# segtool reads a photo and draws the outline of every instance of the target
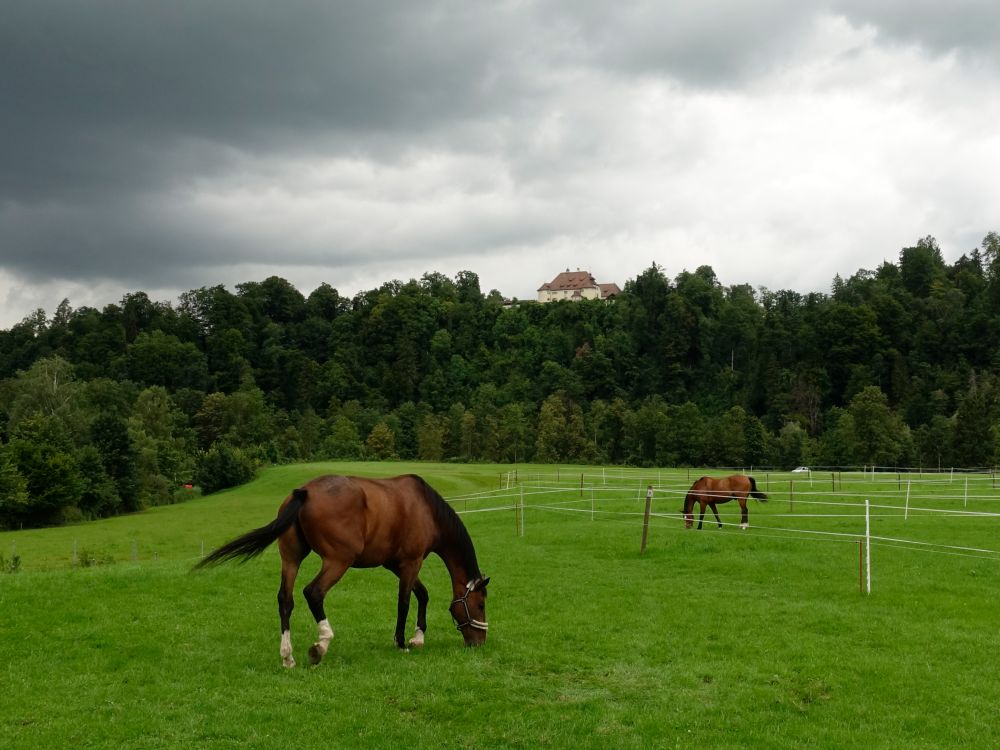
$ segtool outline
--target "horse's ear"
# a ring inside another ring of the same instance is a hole
[[[487,577],[486,578],[482,578],[476,583],[475,590],[485,589],[491,578]]]

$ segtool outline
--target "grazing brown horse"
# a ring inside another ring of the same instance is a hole
[[[432,551],[442,559],[451,577],[453,592],[450,612],[468,647],[485,643],[488,627],[485,611],[486,587],[490,579],[482,577],[471,538],[457,514],[432,487],[416,475],[377,480],[342,476],[321,476],[292,491],[279,508],[277,517],[270,524],[247,533],[218,548],[197,565],[196,569],[230,560],[249,561],[277,539],[282,563],[278,605],[282,633],[280,651],[284,667],[294,667],[289,622],[293,607],[293,586],[301,562],[313,550],[322,558],[321,570],[302,592],[318,626],[318,638],[308,652],[311,664],[320,663],[334,634],[324,610],[324,597],[349,568],[385,567],[399,577],[395,645],[405,650],[404,632],[412,593],[417,598],[418,608],[415,634],[408,644],[417,648],[424,644],[428,591],[418,577],[423,561]]]
[[[694,503],[700,502],[700,514],[697,528],[701,530],[706,506],[710,507],[717,520],[719,528],[723,526],[715,505],[728,502],[734,499],[738,501],[741,508],[741,529],[748,529],[747,495],[764,502],[768,496],[757,489],[754,478],[744,475],[732,475],[724,478],[702,477],[695,482],[687,493],[682,511],[684,515],[686,528],[692,528]]]

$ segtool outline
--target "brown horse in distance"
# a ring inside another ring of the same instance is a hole
[[[485,611],[486,587],[489,579],[482,576],[470,536],[458,515],[435,490],[416,474],[381,480],[339,476],[321,476],[292,491],[280,506],[277,517],[269,524],[240,536],[211,553],[195,567],[200,568],[231,560],[245,561],[257,556],[276,539],[282,563],[278,605],[282,636],[280,654],[285,667],[294,667],[290,629],[294,582],[303,559],[314,550],[322,560],[320,572],[302,591],[318,627],[318,638],[308,652],[312,664],[320,663],[334,634],[324,611],[324,597],[349,568],[385,567],[399,577],[395,645],[405,650],[404,632],[412,593],[418,604],[415,636],[408,643],[416,648],[424,645],[428,592],[418,575],[424,560],[432,551],[442,559],[451,577],[453,594],[450,611],[467,646],[478,646],[486,641],[488,627]]]
[[[715,506],[736,499],[741,507],[741,529],[748,529],[747,495],[762,501],[767,501],[767,495],[759,491],[753,477],[742,475],[733,475],[722,478],[702,477],[695,482],[687,493],[682,511],[684,515],[686,528],[691,528],[693,524],[693,513],[695,501],[700,503],[700,515],[697,529],[702,529],[706,506],[710,507],[716,518],[719,528],[723,525]]]

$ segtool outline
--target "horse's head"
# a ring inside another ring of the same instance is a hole
[[[695,501],[695,497],[693,492],[689,491],[685,497],[684,504],[680,512],[683,514],[685,521],[685,528],[691,528],[693,525],[693,508]]]
[[[488,628],[485,605],[489,578],[479,577],[473,580],[469,581],[462,593],[453,600],[450,607],[450,612],[456,623],[458,630],[462,633],[466,646],[479,646],[486,642]]]

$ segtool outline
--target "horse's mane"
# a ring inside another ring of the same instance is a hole
[[[422,489],[424,498],[431,510],[434,519],[444,541],[455,547],[463,562],[467,574],[473,578],[481,576],[476,554],[471,538],[463,522],[449,503],[430,485],[421,477],[417,475],[411,475]]]

